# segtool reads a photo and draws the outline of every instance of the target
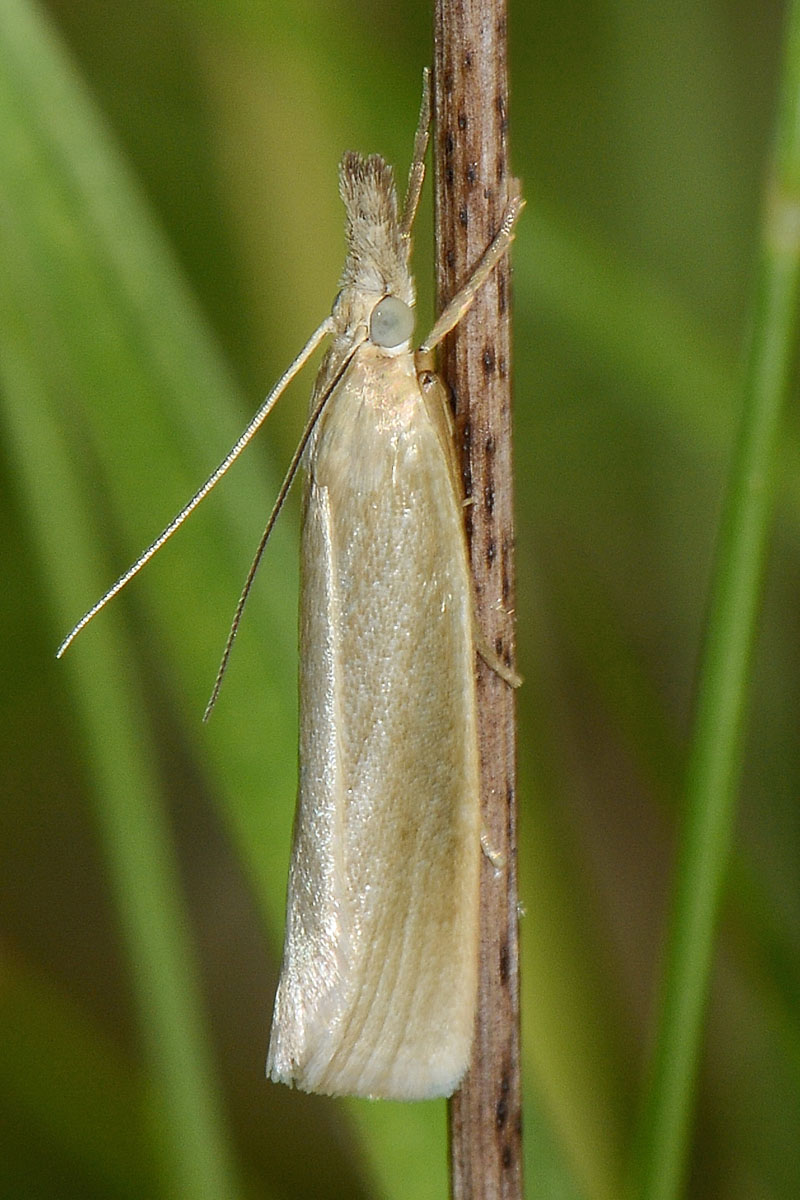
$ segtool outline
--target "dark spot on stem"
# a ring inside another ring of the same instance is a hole
[[[498,300],[498,310],[501,316],[506,312],[507,306],[507,276],[505,271],[497,271]]]
[[[508,983],[509,975],[509,951],[507,942],[503,942],[500,948],[499,959],[499,970],[501,982],[505,985]]]
[[[502,1097],[497,1103],[495,1111],[495,1120],[496,1128],[503,1129],[506,1123],[508,1116],[508,1107],[506,1098]]]

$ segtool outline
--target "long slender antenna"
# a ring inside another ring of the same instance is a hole
[[[232,465],[257,431],[290,381],[301,369],[324,337],[333,330],[333,320],[329,316],[314,332],[303,348],[272,389],[248,425],[227,455],[198,491],[134,563],[84,615],[60,644],[55,657],[60,658],[83,629],[127,584],[149,561],[184,522]]]
[[[422,354],[431,351],[459,322],[474,300],[485,280],[508,249],[515,236],[515,225],[525,205],[525,201],[520,194],[518,180],[508,180],[510,197],[498,231],[466,283],[451,299],[435,323],[433,328],[418,351]]]
[[[423,88],[418,121],[400,225],[400,232],[407,239],[410,235],[424,181],[425,171],[424,161],[430,136],[431,104],[430,69],[426,67],[423,71]]]
[[[365,339],[363,335],[354,344],[316,404],[304,429],[287,471],[248,572],[233,618],[213,688],[203,716],[203,722],[207,721],[216,703],[226,671],[245,605],[269,538],[295,476],[305,449],[320,416],[332,393],[342,378],[357,349]]]

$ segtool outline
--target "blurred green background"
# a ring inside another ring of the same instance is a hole
[[[0,12],[0,299],[2,645],[0,866],[0,1195],[12,1197],[443,1197],[446,1186],[444,1103],[405,1105],[310,1098],[264,1082],[263,1067],[281,937],[295,782],[297,495],[292,497],[262,566],[217,710],[208,726],[199,724],[242,580],[304,418],[314,367],[290,391],[245,459],[144,574],[57,664],[53,651],[71,624],[153,537],[220,459],[266,391],[331,307],[345,248],[335,169],[345,148],[380,152],[406,175],[423,65],[431,59],[431,14],[422,2],[142,0],[134,6],[90,0],[3,0]],[[541,1],[510,12],[512,163],[529,200],[514,251],[519,664],[527,682],[519,695],[525,1110],[527,1195],[555,1200],[613,1200],[621,1194],[650,1043],[692,696],[717,524],[732,442],[781,49],[782,6],[733,0],[656,5]],[[800,761],[800,472],[795,419],[791,422],[755,666],[736,838],[700,1074],[688,1193],[703,1200],[794,1200],[800,1193]],[[422,334],[431,317],[431,207],[426,196],[416,238]]]

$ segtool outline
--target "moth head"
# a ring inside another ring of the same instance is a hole
[[[396,297],[409,308],[414,304],[414,283],[408,265],[410,238],[400,233],[397,196],[391,167],[378,155],[364,156],[351,152],[344,156],[340,166],[340,193],[346,209],[348,250],[342,279],[342,288],[378,297]]]

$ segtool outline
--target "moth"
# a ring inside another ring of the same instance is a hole
[[[216,699],[248,592],[278,511],[301,460],[306,466],[301,545],[298,795],[288,887],[285,942],[268,1049],[267,1072],[271,1078],[313,1092],[415,1100],[452,1094],[466,1071],[472,1042],[477,988],[478,896],[481,836],[475,678],[478,643],[463,516],[463,497],[446,390],[433,371],[433,349],[460,319],[510,244],[523,202],[515,188],[498,233],[418,351],[413,351],[415,288],[409,265],[412,226],[422,186],[430,120],[428,72],[403,210],[399,209],[392,169],[381,157],[347,153],[340,164],[340,193],[346,209],[347,253],[340,289],[329,317],[318,327],[216,471],[138,560],[78,623],[59,648],[59,657],[84,626],[156,553],[236,460],[290,380],[326,336],[331,337],[312,395],[309,419],[248,574],[206,715]]]

